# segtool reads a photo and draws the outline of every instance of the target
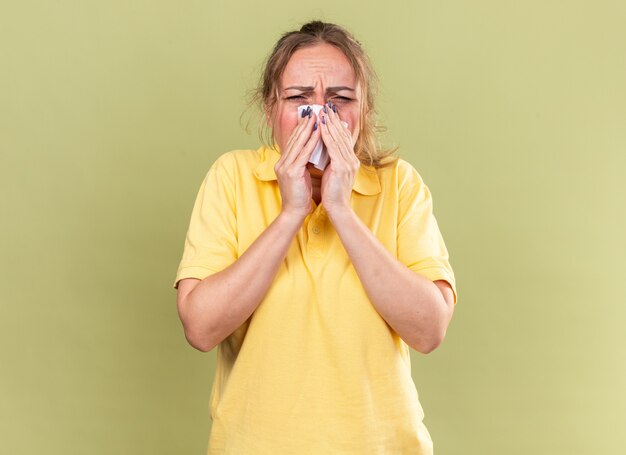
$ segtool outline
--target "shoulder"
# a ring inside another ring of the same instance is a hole
[[[208,178],[212,176],[219,179],[233,181],[239,180],[252,175],[255,169],[264,159],[266,152],[264,147],[257,149],[239,149],[226,152],[220,155],[212,164],[207,172],[206,177]]]
[[[249,168],[254,168],[263,158],[264,148],[260,148],[255,150],[251,149],[239,149],[226,152],[221,155],[216,159],[211,167],[211,169],[230,171],[235,171],[236,169]]]
[[[401,158],[397,158],[392,162],[384,166],[377,169],[378,175],[382,182],[394,183],[400,191],[417,187],[418,188],[425,186],[425,184],[421,176],[414,166],[407,161]]]

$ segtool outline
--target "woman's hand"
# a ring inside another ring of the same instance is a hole
[[[320,136],[320,128],[313,128],[317,118],[309,109],[308,114],[298,119],[298,123],[291,135],[284,150],[281,151],[281,156],[274,168],[277,177],[282,200],[282,211],[300,217],[304,219],[309,212],[311,207],[312,191],[311,178],[306,166]]]
[[[324,110],[319,113],[321,119],[320,123],[321,135],[331,160],[326,168],[322,177],[321,190],[322,203],[331,217],[332,213],[350,209],[350,197],[360,162],[354,151],[354,142],[350,131],[346,123],[341,121],[335,107],[330,102],[325,105]]]

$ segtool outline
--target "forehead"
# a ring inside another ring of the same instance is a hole
[[[286,66],[281,78],[281,87],[287,87],[293,85],[302,85],[317,86],[320,82],[326,85],[342,85],[354,87],[356,83],[356,76],[348,59],[341,50],[331,45],[325,43],[300,49],[293,54]]]

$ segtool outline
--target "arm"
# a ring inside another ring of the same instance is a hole
[[[292,240],[310,210],[312,189],[306,164],[319,138],[319,131],[313,132],[313,122],[309,116],[300,120],[275,168],[282,198],[282,208],[280,214],[237,260],[223,270],[203,279],[185,279],[178,282],[177,309],[184,328],[186,338],[191,345],[204,352],[209,351],[245,322],[260,304],[287,253]]]
[[[191,345],[204,352],[209,351],[234,331],[253,313],[264,297],[276,273],[288,250],[290,244],[303,220],[282,212],[277,218],[257,239],[236,262],[224,270],[202,280],[192,279],[181,280],[178,289],[177,304],[178,312],[184,328],[186,338]]]
[[[356,173],[360,164],[353,150],[353,139],[346,127],[341,125],[338,114],[327,108],[326,122],[322,126],[322,137],[326,145],[331,161],[323,176],[321,189],[323,203],[370,300],[382,317],[407,344],[424,354],[430,352],[442,342],[454,309],[454,297],[450,285],[445,281],[432,281],[412,271],[390,254],[350,207],[350,197]]]
[[[328,214],[350,258],[370,300],[382,317],[408,345],[420,352],[427,353],[435,349],[443,340],[454,310],[453,294],[449,284],[442,280],[433,282],[409,269],[391,255],[349,207],[344,210]]]

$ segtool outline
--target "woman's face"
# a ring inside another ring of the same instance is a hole
[[[297,106],[311,104],[324,104],[331,100],[337,107],[337,111],[341,120],[347,122],[354,141],[357,139],[360,125],[360,88],[357,83],[356,76],[346,56],[337,48],[328,44],[322,44],[300,49],[295,52],[287,64],[281,78],[278,90],[279,98],[275,106],[275,113],[272,126],[274,133],[274,139],[283,152],[289,138],[296,126],[298,121]]]

